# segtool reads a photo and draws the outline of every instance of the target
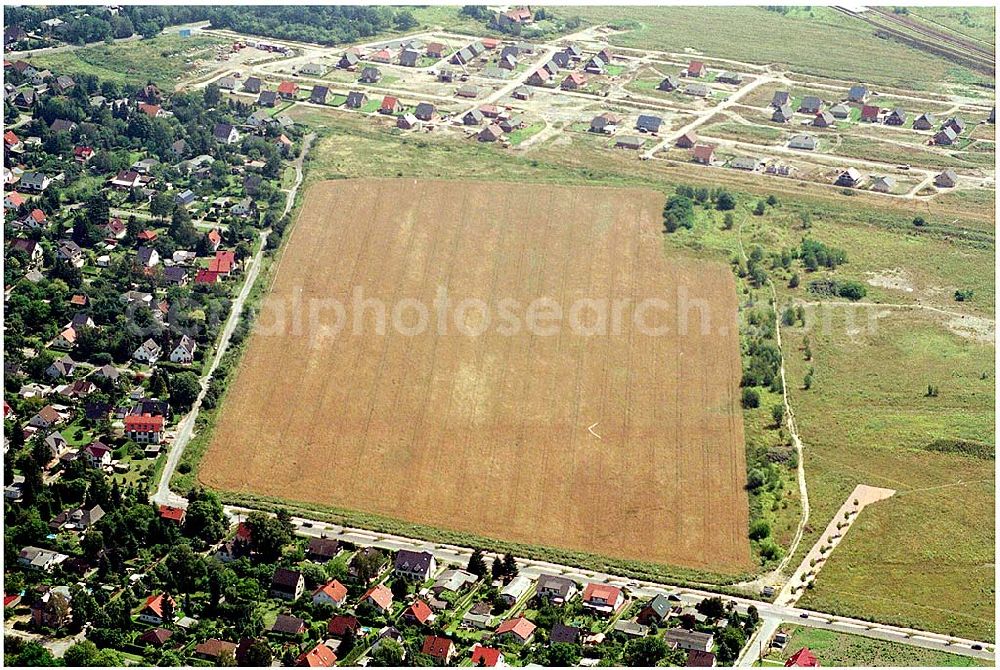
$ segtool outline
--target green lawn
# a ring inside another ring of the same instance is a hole
[[[32,56],[32,63],[37,68],[46,67],[57,73],[74,74],[91,74],[103,79],[124,83],[144,84],[151,79],[162,88],[172,88],[172,84],[181,79],[187,61],[201,59],[210,60],[214,57],[213,46],[224,41],[214,37],[198,35],[188,38],[181,38],[177,35],[161,35],[156,37],[111,45],[99,44],[72,51],[49,53],[40,53]]]
[[[771,653],[766,660],[781,661],[803,647],[808,647],[817,657],[821,666],[874,666],[878,667],[897,666],[965,667],[987,665],[969,657],[916,647],[899,643],[805,627],[793,626],[786,630],[790,633],[788,642],[783,653]]]
[[[545,127],[545,122],[538,122],[522,128],[512,131],[508,137],[511,144],[516,146],[531,137],[542,131]]]

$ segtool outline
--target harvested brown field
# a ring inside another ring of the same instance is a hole
[[[749,568],[743,427],[737,387],[741,368],[734,279],[726,265],[666,256],[661,240],[663,194],[648,190],[377,179],[322,182],[311,186],[235,382],[227,397],[199,478],[213,488],[329,505],[475,535],[627,559],[728,572]],[[385,306],[385,329],[380,332],[377,302]],[[466,299],[483,301],[476,307],[462,308]],[[358,290],[369,303],[358,309]]]

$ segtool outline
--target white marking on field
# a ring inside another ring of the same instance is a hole
[[[593,429],[599,424],[599,421],[592,424],[592,425],[588,427],[588,431],[593,435],[599,439],[602,439],[600,435],[596,433]]]

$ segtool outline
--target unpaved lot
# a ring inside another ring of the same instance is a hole
[[[489,537],[611,556],[723,571],[749,568],[743,427],[739,399],[740,362],[733,277],[726,266],[665,256],[661,243],[663,195],[643,190],[384,179],[320,182],[311,187],[201,470],[200,480],[211,487],[332,505]],[[583,302],[649,306],[637,322],[636,310],[622,307],[617,329],[610,311],[602,329],[598,308],[572,311]],[[548,298],[564,311],[561,322],[530,320],[529,305]],[[376,304],[386,305],[386,329],[379,333]],[[420,333],[419,303],[429,307],[429,323]],[[482,300],[484,309],[457,309],[464,299]],[[392,310],[401,304],[399,326],[393,327]],[[355,310],[358,289],[369,303]]]

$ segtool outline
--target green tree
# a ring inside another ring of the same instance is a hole
[[[189,410],[200,392],[201,388],[198,378],[193,372],[185,371],[172,376],[170,380],[170,404],[176,409],[183,411]]]
[[[397,667],[402,665],[404,651],[402,645],[397,641],[390,639],[384,639],[376,649],[372,651],[369,666],[372,667]]]
[[[733,229],[734,225],[734,216],[732,212],[727,212],[724,216],[723,223],[723,227],[725,230],[729,230]]]
[[[467,567],[467,571],[481,578],[486,575],[488,570],[481,549],[475,549],[470,558]]]
[[[747,387],[743,389],[741,401],[744,408],[749,409],[759,407],[760,401],[759,392],[753,388]]]
[[[718,196],[716,200],[716,209],[720,211],[726,211],[733,210],[736,205],[736,200],[734,196],[727,191],[722,191]]]
[[[630,641],[625,645],[623,660],[625,665],[631,667],[650,667],[655,666],[668,654],[668,647],[662,638],[656,637],[646,637]]]
[[[247,649],[244,663],[246,667],[270,667],[273,660],[273,656],[270,646],[266,640],[256,639],[251,643]]]
[[[758,201],[753,211],[754,215],[758,216],[762,216],[765,214],[766,210],[765,202],[761,200],[762,201]]]
[[[509,577],[517,576],[519,571],[514,556],[509,552],[504,555],[503,562],[503,574]]]
[[[149,210],[152,215],[158,218],[163,219],[170,215],[175,206],[173,198],[167,192],[157,192],[151,199],[149,203]]]
[[[780,427],[783,421],[785,413],[783,403],[776,403],[772,408],[771,412],[775,427]]]

